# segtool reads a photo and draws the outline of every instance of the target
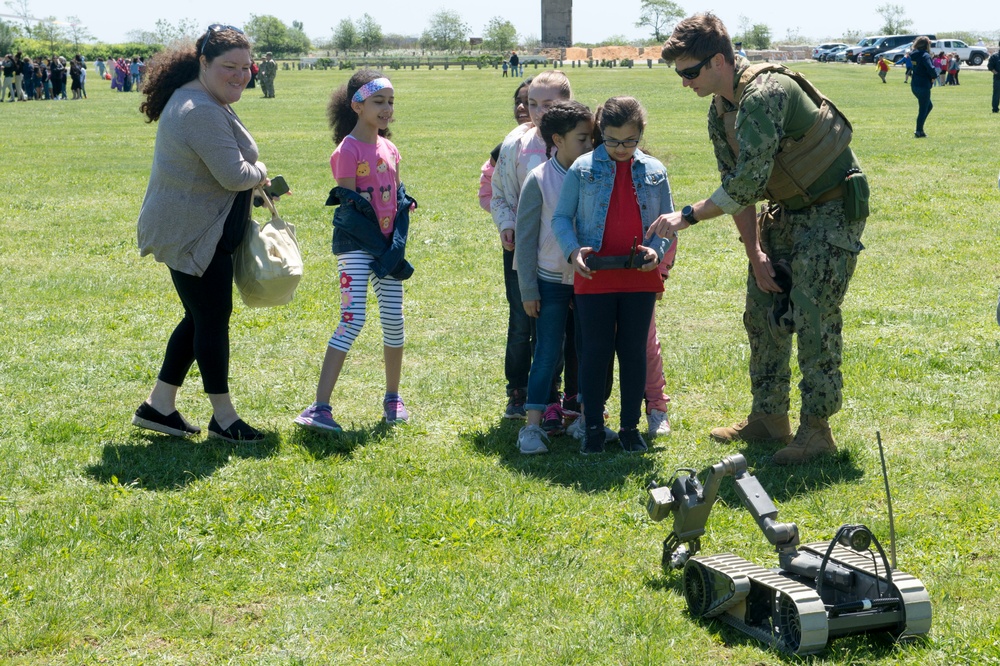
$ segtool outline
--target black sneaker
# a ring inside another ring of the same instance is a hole
[[[187,422],[177,410],[168,415],[164,415],[144,401],[135,412],[131,422],[136,426],[157,432],[178,437],[189,437],[200,433],[201,429]]]
[[[260,441],[266,438],[266,434],[250,426],[240,419],[236,421],[224,430],[220,426],[213,415],[208,426],[208,434],[209,438],[218,438],[231,443],[255,442]]]
[[[513,389],[509,395],[506,409],[503,418],[509,419],[520,420],[526,419],[525,402],[526,396],[524,390],[518,389]]]
[[[587,426],[584,442],[581,448],[581,454],[586,455],[600,454],[605,452],[606,431],[603,425]]]
[[[624,451],[628,453],[640,453],[645,452],[649,449],[647,445],[637,428],[628,429],[624,428],[619,430],[619,441]]]

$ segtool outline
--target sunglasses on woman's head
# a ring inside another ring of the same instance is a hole
[[[687,80],[693,80],[699,77],[703,68],[711,61],[715,54],[714,54],[699,62],[698,64],[683,70],[674,70],[681,77]]]
[[[207,44],[210,39],[212,34],[226,30],[232,30],[242,35],[244,32],[239,28],[233,25],[215,24],[208,26],[206,35],[203,41],[199,55],[203,55]]]

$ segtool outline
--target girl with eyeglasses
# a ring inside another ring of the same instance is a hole
[[[176,396],[192,364],[197,361],[213,411],[207,435],[233,443],[262,440],[267,435],[245,423],[237,413],[229,393],[229,323],[232,310],[233,272],[232,253],[244,239],[250,217],[252,188],[269,184],[266,165],[259,161],[258,145],[230,106],[239,100],[250,75],[250,44],[243,32],[231,26],[213,25],[194,45],[159,53],[150,67],[140,110],[150,122],[158,121],[151,176],[138,220],[138,244],[142,255],[153,254],[156,260],[166,264],[185,313],[169,338],[157,380],[148,398],[135,412],[133,425],[182,438],[201,433],[176,410]]]
[[[616,352],[619,359],[621,404],[619,440],[624,451],[637,454],[648,448],[638,429],[646,376],[646,342],[657,294],[663,291],[663,279],[654,271],[663,258],[667,243],[656,236],[645,242],[646,232],[659,215],[674,210],[666,167],[638,149],[646,123],[646,112],[635,97],[617,97],[609,99],[599,112],[598,123],[605,143],[573,162],[565,178],[551,226],[565,257],[574,266],[574,301],[581,338],[579,381],[584,404],[585,434],[581,452],[586,455],[604,452],[607,438],[604,422],[604,389],[607,367]],[[589,257],[629,259],[630,268],[593,269],[587,261]]]

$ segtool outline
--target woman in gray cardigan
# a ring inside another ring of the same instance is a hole
[[[230,442],[257,441],[267,436],[241,421],[230,398],[229,387],[229,320],[232,312],[233,252],[244,236],[250,216],[252,187],[269,184],[266,168],[258,159],[257,144],[230,107],[239,99],[250,77],[250,44],[242,31],[231,26],[213,25],[193,46],[165,52],[155,57],[143,90],[147,99],[139,106],[150,122],[158,121],[151,176],[138,220],[138,244],[142,255],[150,254],[167,266],[185,313],[170,337],[157,380],[147,400],[134,412],[134,425],[174,436],[185,437],[201,433],[176,411],[176,395],[193,362],[197,361],[213,411],[207,434]]]

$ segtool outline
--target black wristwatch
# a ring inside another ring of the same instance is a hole
[[[695,218],[693,206],[687,205],[681,210],[682,219],[690,225],[695,225],[700,221]]]

